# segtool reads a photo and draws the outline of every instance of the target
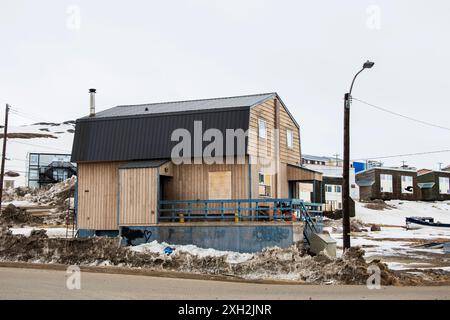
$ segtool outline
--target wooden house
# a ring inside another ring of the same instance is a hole
[[[256,201],[267,199],[269,209],[276,205],[271,199],[290,199],[298,197],[300,181],[321,181],[321,174],[301,167],[300,127],[279,96],[275,93],[197,100],[119,106],[96,113],[92,88],[91,95],[91,115],[77,120],[71,160],[78,164],[77,223],[80,230],[100,232],[108,231],[112,234],[122,228],[143,228],[169,222],[189,222],[196,215],[204,219],[221,217],[233,210],[222,209],[230,201],[242,202],[239,215],[258,215],[260,211],[244,209],[248,207],[264,206]],[[202,150],[206,150],[213,139],[206,137],[208,130],[225,136],[232,130],[246,132],[244,148],[239,148],[237,142],[231,151],[223,146],[214,151],[224,155],[221,161],[209,162],[203,157]],[[180,142],[173,134],[177,130],[189,134],[192,139],[189,150],[173,155]],[[190,207],[186,212],[177,211],[176,217],[168,208],[179,204]],[[275,210],[266,210],[267,215],[278,214]],[[238,213],[232,212],[236,217],[229,221],[239,221]],[[217,212],[208,209],[218,207]],[[202,209],[194,210],[195,205]]]
[[[417,172],[414,170],[402,168],[374,167],[373,168],[356,173],[356,182],[359,187],[360,200],[376,200],[374,199],[391,200],[397,199],[406,200],[419,200],[420,196],[420,192],[417,183]]]
[[[421,200],[427,201],[444,200],[450,200],[450,172],[446,171],[420,171],[423,173],[418,175],[417,179],[420,190],[420,194]]]

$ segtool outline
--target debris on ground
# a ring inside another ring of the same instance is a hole
[[[18,208],[12,204],[8,204],[3,210],[0,215],[0,223],[4,222],[5,223],[16,225],[21,224],[40,224],[44,221],[41,217],[37,217],[32,215],[25,210]]]
[[[367,231],[367,229],[364,229],[364,223],[361,221],[357,219],[351,219],[350,222],[350,231],[353,232],[360,232]]]
[[[14,221],[14,223],[25,223],[55,225],[65,224],[67,219],[67,212],[70,204],[70,209],[74,209],[74,195],[76,180],[76,175],[64,181],[45,187],[40,188],[22,187],[12,188],[5,190],[2,201],[4,203],[9,203],[4,210],[6,211],[9,206],[14,206],[9,209],[16,208],[14,211],[25,209],[26,213],[22,212],[21,215],[30,214],[26,216],[26,221]],[[9,221],[7,217],[0,218]],[[73,221],[68,221],[69,225]],[[38,218],[33,220],[33,217]]]
[[[380,226],[376,224],[372,224],[370,228],[370,229],[372,232],[377,231],[381,231],[381,227]]]
[[[30,236],[33,237],[44,238],[48,238],[47,233],[48,232],[44,229],[35,229],[31,231]]]
[[[360,201],[364,203],[364,207],[368,209],[377,210],[389,210],[397,208],[394,205],[388,204],[383,200],[377,199],[368,201],[370,200]]]

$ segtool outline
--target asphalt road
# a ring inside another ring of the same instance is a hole
[[[165,300],[172,299],[311,299],[450,299],[450,287],[446,286],[432,287],[383,287],[378,290],[370,290],[363,286],[342,286],[332,285],[328,286],[306,285],[265,284],[219,281],[205,280],[180,279],[146,276],[81,272],[80,283],[82,288],[69,290],[66,285],[67,275],[65,271],[0,267],[0,299],[161,299]],[[71,285],[76,285],[77,281],[71,281]]]

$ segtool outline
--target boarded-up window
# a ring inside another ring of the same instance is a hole
[[[439,190],[440,194],[450,194],[450,178],[446,177],[439,177]]]
[[[413,192],[413,177],[411,176],[401,176],[401,185],[402,193],[407,194],[412,194]]]
[[[220,171],[216,172],[209,172],[208,175],[209,182],[208,185],[208,190],[209,200],[227,199],[231,199],[231,171]]]
[[[380,191],[383,192],[387,192],[392,193],[393,191],[393,186],[392,175],[388,174],[380,174]]]

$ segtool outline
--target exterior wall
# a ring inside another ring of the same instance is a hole
[[[279,127],[280,131],[279,142],[280,162],[297,165],[301,164],[300,147],[300,142],[299,129],[291,118],[281,102],[277,102],[280,109],[279,114],[279,121],[278,126],[276,124],[275,100],[270,100],[251,108],[250,113],[248,148],[248,154],[256,157],[257,156],[268,157],[273,156],[274,151],[274,140],[273,131],[275,127]],[[262,139],[258,137],[258,119],[261,118],[265,120],[267,124],[267,139]],[[287,148],[287,129],[291,129],[293,133],[293,148]]]
[[[119,162],[105,162],[103,163],[78,163],[78,199],[77,222],[77,227],[81,229],[114,230],[118,230],[117,219],[118,191],[118,167],[123,163]]]
[[[172,177],[163,178],[163,199],[168,200],[202,200],[209,199],[209,190],[208,186],[209,172],[226,171],[231,171],[231,199],[248,199],[249,173],[248,161],[246,159],[246,164],[213,164],[209,165],[203,164],[189,164],[173,165],[172,170]]]
[[[357,182],[363,180],[375,181],[374,182],[371,187],[360,187],[360,199],[365,200],[371,200],[375,199],[390,200],[396,199],[405,200],[410,200],[414,201],[420,199],[420,192],[417,183],[417,172],[410,172],[403,170],[399,170],[376,168],[377,169],[370,170],[357,174],[356,179]],[[387,174],[392,175],[392,188],[393,192],[380,192],[380,174]],[[402,193],[401,176],[411,176],[413,179],[413,193]]]
[[[158,191],[158,182],[159,178],[158,168],[129,168],[125,169],[119,169],[119,225],[124,226],[141,225],[141,226],[153,224],[157,223]]]
[[[173,244],[192,244],[204,248],[212,248],[220,250],[243,252],[257,252],[267,247],[277,246],[283,248],[288,247],[295,243],[303,240],[303,222],[295,222],[297,223],[275,224],[219,224],[206,226],[181,224],[175,225],[163,225],[144,227],[138,227],[122,228],[122,245],[136,245],[153,241],[165,242]]]
[[[434,186],[430,189],[422,189],[420,193],[420,199],[427,201],[432,201],[439,200],[441,201],[446,200],[450,200],[450,194],[440,194],[439,189],[439,177],[450,177],[450,172],[438,171],[434,171],[418,176],[417,179],[418,183],[434,182]]]
[[[340,177],[323,177],[322,184],[322,197],[323,201],[326,205],[325,206],[325,211],[333,211],[338,209],[342,209],[342,187],[343,179]],[[341,192],[339,193],[334,192],[334,188],[332,193],[330,193],[326,192],[326,185],[333,185],[333,186],[337,185],[341,186]],[[332,205],[327,205],[327,201],[336,201],[336,203]]]

